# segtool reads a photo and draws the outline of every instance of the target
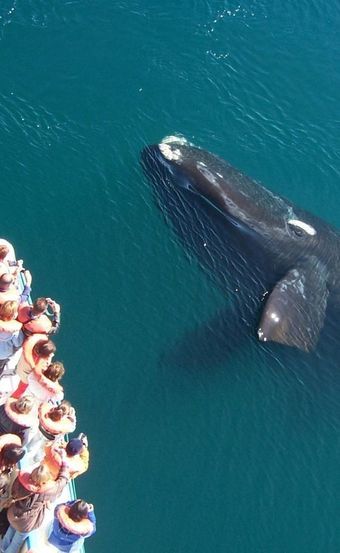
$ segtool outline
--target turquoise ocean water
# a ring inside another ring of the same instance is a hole
[[[34,295],[54,296],[62,305],[63,325],[57,339],[58,357],[65,362],[67,398],[77,407],[78,430],[88,433],[92,457],[91,470],[77,481],[78,494],[96,505],[98,534],[87,543],[87,551],[129,553],[337,553],[340,549],[340,365],[338,357],[324,349],[323,357],[302,362],[300,356],[269,355],[253,339],[227,357],[212,344],[195,356],[195,346],[181,358],[181,340],[227,305],[229,299],[211,283],[194,258],[187,256],[154,204],[150,186],[139,165],[140,148],[169,134],[181,133],[200,146],[217,153],[276,192],[340,227],[340,133],[340,3],[335,0],[188,1],[2,0],[0,7],[0,80],[1,235],[11,240],[33,274]]]

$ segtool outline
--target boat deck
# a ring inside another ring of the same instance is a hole
[[[56,505],[68,501],[73,500],[77,498],[74,481],[70,480],[62,493],[46,512],[45,518],[41,527],[31,532],[21,549],[21,553],[55,553],[59,551],[56,547],[48,543],[48,537],[50,533],[54,516],[54,509]],[[7,397],[6,388],[9,390],[15,388],[18,383],[18,378],[14,373],[15,367],[21,354],[18,351],[18,355],[14,356],[9,365],[4,371],[3,376],[0,397],[0,404],[5,402]],[[19,464],[20,469],[27,470],[31,470],[40,464],[33,460],[28,452]],[[10,253],[9,258],[14,261],[16,258],[13,246],[7,241],[0,238],[0,244],[4,243],[10,247]],[[23,289],[24,283],[24,279],[21,272],[21,289]],[[84,547],[80,547],[79,553],[85,553]],[[43,448],[43,440],[41,440],[41,448]]]

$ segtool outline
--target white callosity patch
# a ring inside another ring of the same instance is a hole
[[[308,234],[312,236],[316,234],[316,230],[310,225],[309,224],[299,220],[295,219],[290,219],[289,221],[288,219],[288,224],[292,225],[303,230],[304,231]]]
[[[159,145],[159,148],[163,156],[168,160],[173,161],[177,161],[181,159],[181,152],[179,148],[172,148],[170,144],[161,142]]]
[[[184,145],[189,144],[187,140],[183,137],[172,135],[168,136],[167,136],[162,139],[161,144],[173,144]]]

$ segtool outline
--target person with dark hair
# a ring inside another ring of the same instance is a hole
[[[63,363],[57,361],[50,364],[45,368],[41,368],[38,364],[28,376],[28,390],[41,402],[51,401],[54,403],[63,400],[64,395],[64,391],[60,381],[65,373],[65,369]]]
[[[28,375],[35,369],[40,370],[44,370],[51,362],[56,350],[55,343],[48,339],[47,334],[34,334],[24,340],[22,354],[17,365],[16,373],[20,378],[20,382],[16,390],[13,392],[12,397],[17,398],[24,394],[28,386]]]
[[[16,464],[22,459],[25,454],[24,448],[12,444],[8,444],[2,448],[0,455],[0,473],[11,471]]]
[[[45,451],[45,457],[42,463],[46,464],[50,471],[53,478],[56,478],[60,470],[61,463],[60,448],[65,449],[69,468],[70,478],[73,479],[87,471],[89,464],[89,451],[87,438],[85,434],[81,433],[77,438],[72,438],[69,442],[61,441],[62,442],[57,441],[46,446]]]
[[[76,417],[75,410],[67,400],[63,400],[59,405],[52,407],[48,402],[42,403],[39,407],[39,430],[46,439],[52,441],[57,437],[62,437],[66,434],[74,432],[76,425]]]
[[[54,517],[53,528],[48,540],[51,544],[55,546],[59,552],[72,553],[78,552],[84,543],[84,540],[94,534],[96,530],[96,518],[94,512],[93,505],[86,502],[80,499],[75,500],[57,505],[54,512]]]
[[[32,437],[29,442],[26,442],[26,446],[29,452],[28,455],[34,462],[40,462],[44,455],[44,449],[47,444],[52,442],[56,439],[61,438],[66,434],[74,432],[76,425],[76,417],[75,410],[68,401],[64,400],[58,405],[52,406],[47,402],[40,404],[38,409],[39,431],[34,434],[30,433]]]
[[[26,303],[21,303],[18,314],[18,319],[23,325],[23,331],[25,335],[29,336],[36,333],[47,334],[53,334],[58,331],[60,324],[60,305],[50,298],[39,297],[34,301],[33,305]],[[48,310],[49,306],[52,310],[52,314],[49,314]],[[48,315],[52,316],[50,319]]]
[[[12,485],[18,473],[17,463],[24,457],[25,453],[21,440],[17,435],[11,434],[6,434],[0,437],[0,511],[9,506]]]

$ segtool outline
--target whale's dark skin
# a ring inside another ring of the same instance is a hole
[[[152,182],[158,203],[186,248],[198,257],[201,264],[225,291],[237,297],[239,311],[243,320],[257,320],[258,337],[263,341],[272,341],[310,351],[316,346],[328,312],[340,313],[340,233],[319,218],[298,208],[287,200],[276,195],[252,180],[215,155],[194,146],[181,139],[170,138],[160,144],[145,147],[141,155],[143,168]]]

